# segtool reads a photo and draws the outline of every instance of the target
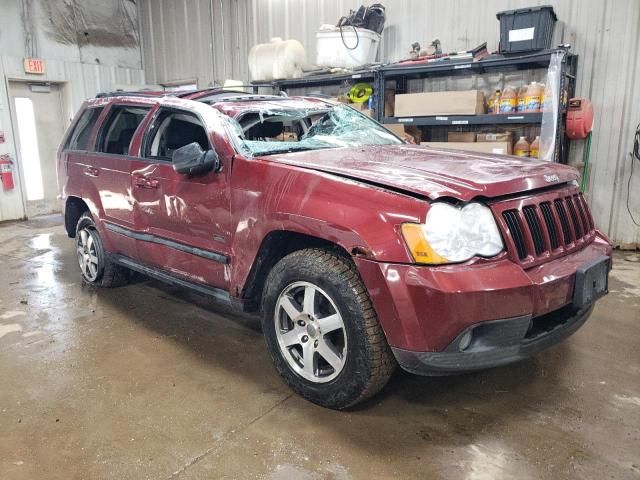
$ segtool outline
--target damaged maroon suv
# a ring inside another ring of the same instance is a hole
[[[58,151],[58,171],[68,235],[75,239],[81,275],[87,284],[110,287],[126,283],[131,270],[217,298],[244,311],[260,313],[267,345],[277,370],[291,388],[312,402],[331,408],[347,408],[377,393],[387,382],[397,365],[416,374],[441,375],[499,366],[528,357],[567,338],[587,320],[598,298],[606,293],[612,246],[595,227],[588,207],[577,185],[577,171],[568,166],[512,157],[435,149],[407,144],[379,124],[350,107],[315,98],[265,96],[211,89],[178,95],[119,93],[100,96],[83,104]]]

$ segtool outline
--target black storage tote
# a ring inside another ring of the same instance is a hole
[[[547,5],[498,12],[496,16],[500,22],[500,53],[509,54],[547,49],[551,48],[554,30],[557,18],[552,6]]]

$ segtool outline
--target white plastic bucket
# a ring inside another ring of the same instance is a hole
[[[320,31],[316,33],[317,45],[317,50],[316,65],[323,67],[332,67],[353,68],[375,62],[378,47],[381,36],[377,33],[366,29],[356,28],[357,36],[352,26],[344,26],[342,29],[342,37],[339,29],[328,31]]]

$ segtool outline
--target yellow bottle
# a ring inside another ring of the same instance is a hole
[[[528,157],[530,153],[530,145],[524,136],[521,136],[517,142],[514,147],[514,155],[521,157]]]
[[[540,136],[536,136],[533,142],[531,143],[530,148],[530,156],[534,158],[539,158],[539,152]]]

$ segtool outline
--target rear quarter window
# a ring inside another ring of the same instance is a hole
[[[101,132],[98,136],[98,140],[96,150],[100,152],[121,155],[128,155],[130,144],[135,133],[138,127],[146,117],[151,108],[142,106],[132,106],[114,105],[109,113],[108,117],[101,128]]]
[[[94,126],[104,107],[95,107],[91,108],[88,108],[84,111],[68,137],[64,149],[67,150],[79,150],[84,151],[88,149],[88,143]]]

